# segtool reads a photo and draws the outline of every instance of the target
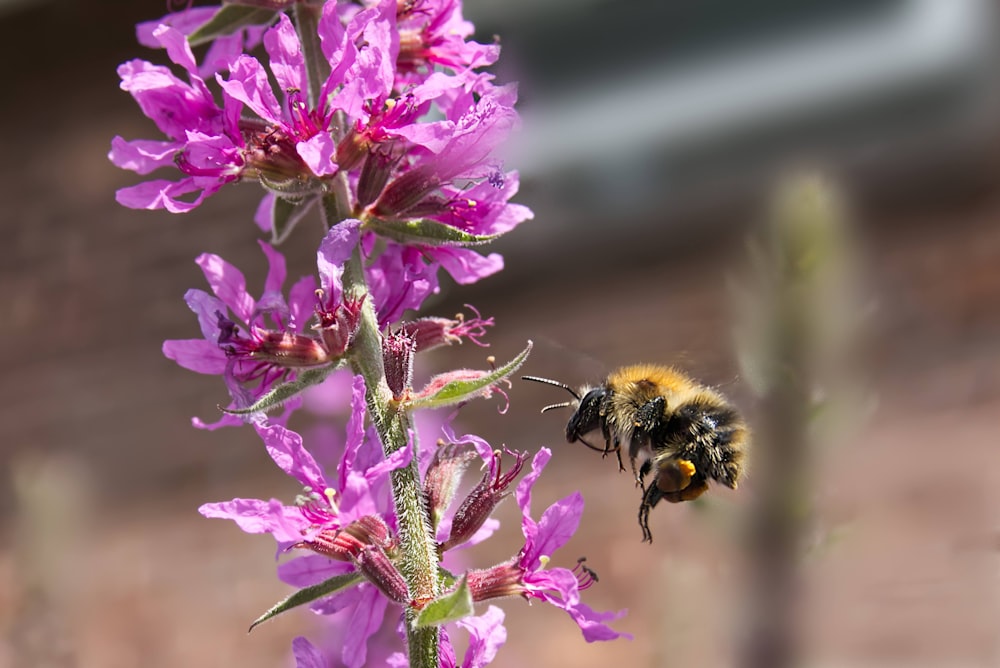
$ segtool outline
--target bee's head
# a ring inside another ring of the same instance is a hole
[[[574,390],[567,384],[544,378],[524,375],[521,379],[548,384],[564,389],[573,396],[574,400],[545,406],[542,410],[543,413],[549,410],[559,408],[573,408],[574,412],[566,426],[566,437],[568,442],[572,443],[579,440],[593,449],[598,449],[586,442],[582,437],[587,433],[601,427],[601,409],[608,390],[604,387],[590,389],[586,388],[579,393]]]
[[[574,402],[576,409],[566,426],[566,437],[568,442],[572,443],[578,440],[583,440],[582,436],[600,427],[602,418],[602,406],[609,390],[603,387],[586,389],[583,397]]]

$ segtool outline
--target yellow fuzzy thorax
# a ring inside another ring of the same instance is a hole
[[[638,364],[620,368],[609,375],[606,382],[608,388],[620,397],[637,406],[642,405],[658,396],[666,398],[668,406],[674,406],[689,401],[697,395],[703,393],[706,389],[679,370],[664,365],[648,364]]]

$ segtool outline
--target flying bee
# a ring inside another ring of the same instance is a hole
[[[700,384],[676,369],[662,365],[643,364],[624,367],[612,372],[599,387],[583,387],[579,393],[565,383],[528,375],[521,378],[564,388],[574,400],[547,406],[541,412],[567,407],[574,409],[565,430],[568,443],[579,442],[606,455],[616,453],[620,471],[626,470],[622,462],[622,444],[626,446],[633,476],[643,493],[638,515],[644,542],[652,542],[648,521],[649,512],[662,498],[674,503],[696,499],[707,490],[709,478],[736,490],[743,473],[749,433],[746,424],[735,408],[718,392]],[[584,440],[584,435],[599,429],[605,441],[603,449]],[[653,476],[648,486],[645,479],[651,472]]]

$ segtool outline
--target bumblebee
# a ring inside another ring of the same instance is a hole
[[[575,409],[564,430],[569,443],[579,441],[591,449],[617,456],[620,471],[626,470],[622,462],[622,445],[626,446],[632,474],[643,493],[638,515],[644,543],[653,541],[648,522],[649,511],[662,499],[675,503],[696,499],[707,490],[709,478],[735,490],[744,472],[744,463],[749,437],[747,426],[737,410],[718,392],[700,384],[676,369],[662,365],[641,364],[621,368],[611,373],[599,387],[583,387],[579,393],[565,383],[528,375],[521,378],[564,388],[575,398],[571,401],[546,406],[541,412],[566,407]],[[583,436],[599,429],[605,441],[603,448],[592,445]],[[648,486],[645,479],[652,473]]]

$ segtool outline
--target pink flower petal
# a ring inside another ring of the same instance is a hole
[[[246,323],[250,321],[255,305],[255,300],[247,293],[245,278],[240,270],[217,255],[205,253],[199,256],[196,260],[212,290],[219,298],[242,322]]]

